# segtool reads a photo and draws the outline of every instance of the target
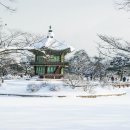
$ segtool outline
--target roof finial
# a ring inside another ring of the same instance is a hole
[[[52,28],[50,24],[49,28],[49,32],[52,32]]]
[[[49,27],[51,31],[51,24]]]

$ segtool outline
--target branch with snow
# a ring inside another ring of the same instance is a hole
[[[8,10],[12,12],[15,12],[16,10],[16,8],[11,8],[13,7],[9,6],[10,2],[13,2],[13,0],[5,0],[4,2],[0,1],[0,5],[7,9]],[[7,5],[7,3],[8,3],[8,4]]]
[[[130,53],[130,42],[122,40],[121,38],[115,38],[110,36],[102,35],[98,35],[98,36],[102,42],[98,42],[99,47],[98,48],[100,52],[106,56],[110,56],[108,57],[112,56],[112,57],[118,53],[123,53],[129,55]]]

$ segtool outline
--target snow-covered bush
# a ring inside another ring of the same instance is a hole
[[[86,92],[91,93],[95,93],[94,88],[95,90],[95,85],[90,83],[86,83],[88,84],[84,85],[83,90]]]
[[[51,86],[49,90],[52,91],[59,91],[61,89],[57,86],[53,85],[54,86]]]
[[[66,74],[64,78],[64,86],[70,86],[73,90],[76,86],[77,87],[83,86],[80,84],[82,84],[83,78],[81,75],[71,74]]]
[[[13,76],[10,74],[7,75],[3,77],[4,79],[5,80],[9,80],[13,79]]]
[[[65,86],[69,86],[73,89],[77,88],[75,87],[80,87],[86,92],[90,93],[94,93],[94,91],[96,84],[93,84],[86,80],[86,78],[84,78],[84,76],[73,74],[68,74],[65,76],[64,85]]]
[[[41,88],[44,87],[48,86],[48,83],[46,82],[42,82],[40,85]]]
[[[31,78],[31,79],[36,80],[40,79],[39,78],[39,76],[34,76],[32,77]]]
[[[100,85],[102,88],[110,86],[110,82],[108,82],[107,78],[104,78],[100,83]]]
[[[33,83],[31,83],[27,85],[27,89],[25,89],[29,92],[38,92],[36,91],[40,90],[41,86],[37,84]]]
[[[104,88],[110,85],[109,83],[105,82],[100,82],[100,86],[103,88]]]

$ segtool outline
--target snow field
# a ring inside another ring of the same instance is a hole
[[[130,101],[129,103],[130,96],[130,88],[114,89],[110,88],[108,89],[104,89],[100,88],[96,89],[97,94],[102,94],[115,93],[126,92],[126,95],[120,96],[107,97],[89,98],[79,98],[75,95],[83,94],[88,95],[87,93],[79,89],[75,90],[68,88],[63,89],[57,92],[51,92],[46,88],[45,88],[33,94],[53,95],[53,97],[43,98],[37,97],[18,97],[0,96],[0,130],[130,130]],[[14,80],[6,80],[0,89],[0,93],[5,93],[26,94],[30,94],[26,90],[27,84],[35,81],[28,81],[22,80],[24,81]],[[64,98],[59,98],[55,95],[63,95],[64,94],[68,95]],[[56,81],[57,84],[62,87],[60,81]],[[40,83],[39,81],[35,83]]]
[[[72,98],[38,98],[6,97],[0,97],[0,130],[30,130],[28,129],[37,130],[88,130],[129,130],[130,128],[130,114],[129,112],[130,108],[129,95],[125,95],[127,96],[115,97],[109,97],[92,99]]]

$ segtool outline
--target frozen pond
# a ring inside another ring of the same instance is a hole
[[[33,98],[27,97],[29,98],[17,97],[5,97],[1,96],[0,99],[0,130],[55,130],[130,130],[130,105],[129,98],[130,100],[129,92],[128,94],[123,96],[117,97],[103,97],[91,99],[81,98],[55,98],[57,97],[49,98]]]

